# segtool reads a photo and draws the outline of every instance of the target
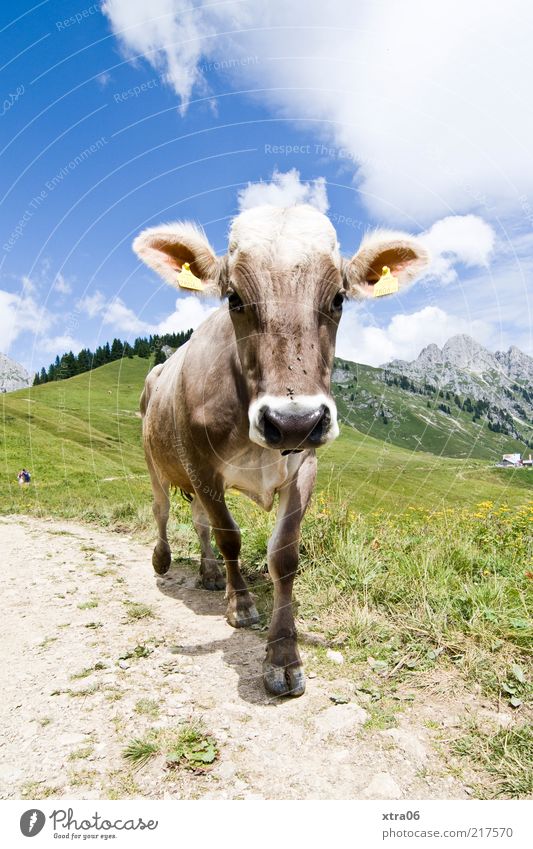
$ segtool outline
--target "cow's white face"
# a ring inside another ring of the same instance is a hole
[[[338,323],[341,316],[345,292],[341,275],[341,261],[335,230],[328,219],[309,206],[287,208],[259,207],[242,213],[232,224],[227,262],[227,279],[229,308],[249,396],[249,438],[259,445],[284,451],[291,451],[323,445],[338,436],[337,410],[329,388]]]
[[[173,224],[145,231],[135,240],[134,247],[140,257],[174,285],[184,262],[189,262],[194,273],[203,280],[209,292],[227,296],[229,314],[238,349],[249,407],[249,438],[261,446],[288,452],[323,445],[338,436],[337,411],[330,389],[336,334],[345,297],[360,298],[369,296],[385,265],[389,266],[402,284],[416,276],[428,261],[427,253],[414,239],[399,233],[377,233],[365,238],[359,251],[349,261],[341,258],[335,231],[329,219],[310,206],[295,206],[284,209],[267,206],[246,211],[236,218],[231,227],[228,254],[220,259],[216,257],[203,233],[189,224]]]

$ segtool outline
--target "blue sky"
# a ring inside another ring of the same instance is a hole
[[[406,0],[400,16],[393,0],[319,3],[314,0],[263,4],[250,0],[199,4],[190,0],[107,0],[103,3],[23,1],[0,12],[2,71],[1,140],[0,349],[34,371],[67,349],[198,324],[213,305],[173,291],[139,263],[130,248],[134,235],[145,226],[180,218],[201,222],[218,254],[224,252],[229,221],[239,208],[257,202],[311,201],[332,216],[345,255],[355,252],[364,230],[379,226],[406,229],[426,239],[435,259],[429,275],[411,290],[385,301],[350,306],[343,319],[338,348],[340,355],[375,365],[395,356],[411,358],[428,342],[442,343],[455,332],[468,332],[493,349],[515,345],[532,354],[531,317],[533,226],[533,121],[528,90],[533,68],[528,42],[532,13],[525,2],[515,0],[488,16],[479,0],[428,4]]]

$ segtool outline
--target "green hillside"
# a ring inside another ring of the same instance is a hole
[[[139,398],[145,375],[149,369],[148,360],[136,357],[121,360],[66,380],[54,382],[1,396],[2,426],[0,433],[1,463],[0,486],[7,497],[2,498],[2,510],[23,508],[86,516],[116,507],[121,502],[149,497],[149,485],[141,445],[141,420],[138,411]],[[24,465],[32,472],[32,486],[20,492],[16,477],[17,472]]]
[[[490,431],[484,418],[474,422],[472,414],[462,410],[454,403],[453,398],[417,394],[395,385],[389,385],[383,380],[384,370],[337,359],[336,375],[338,379],[334,383],[334,391],[341,420],[365,434],[414,451],[422,451],[446,457],[500,461],[503,453],[527,453],[529,449],[511,436]],[[533,437],[533,430],[530,425],[527,429],[528,436]],[[442,404],[449,412],[439,409]]]
[[[2,512],[25,510],[89,518],[120,517],[123,511],[150,504],[150,488],[141,447],[141,422],[138,411],[139,396],[149,365],[147,360],[136,357],[119,361],[72,378],[1,396],[2,426],[0,431]],[[342,417],[352,422],[357,414],[358,430],[344,425],[340,439],[320,453],[319,486],[337,492],[357,509],[367,513],[379,508],[398,513],[411,506],[473,505],[484,498],[518,505],[530,495],[533,473],[491,468],[487,461],[471,459],[477,455],[468,449],[469,442],[465,435],[464,446],[468,459],[460,460],[409,450],[410,438],[394,433],[374,418],[371,410],[361,407],[351,411],[339,404]],[[403,410],[403,432],[417,435],[417,411]],[[17,471],[24,465],[32,471],[32,485],[21,491],[16,480]],[[372,383],[372,369],[357,366],[358,390]],[[424,436],[424,446],[433,445],[436,452],[442,450],[437,427],[433,442]],[[464,437],[459,433],[454,437],[459,448]],[[501,436],[485,431],[484,438]]]

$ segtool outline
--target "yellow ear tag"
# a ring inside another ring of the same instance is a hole
[[[190,269],[190,264],[186,262],[183,265],[181,270],[178,275],[178,285],[182,288],[193,290],[202,291],[204,287],[202,281],[197,277],[193,273]]]
[[[397,278],[390,271],[389,267],[383,266],[381,277],[373,286],[373,297],[379,297],[395,293],[399,290],[399,286]]]

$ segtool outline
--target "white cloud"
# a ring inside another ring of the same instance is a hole
[[[202,73],[197,66],[202,56],[211,56],[221,45],[214,36],[220,23],[225,28],[237,27],[242,19],[241,4],[235,3],[207,4],[205,9],[190,0],[140,0],[104,0],[102,10],[107,16],[127,56],[134,58],[143,53],[155,68],[162,72],[185,106],[194,87],[205,89]]]
[[[197,65],[201,56],[257,56],[257,62],[244,66],[236,62],[231,72],[238,87],[271,89],[260,96],[285,118],[312,121],[311,130],[339,147],[352,165],[363,200],[375,217],[394,222],[414,220],[422,226],[439,216],[497,205],[500,213],[512,211],[519,205],[518,196],[533,191],[533,170],[530,166],[530,152],[533,147],[533,112],[529,107],[533,60],[531,41],[533,6],[526,0],[487,5],[485,0],[405,0],[401,4],[388,0],[340,0],[326,5],[320,0],[304,0],[210,4],[194,9],[192,0],[105,0],[103,8],[128,55],[143,53],[154,66],[163,71],[184,103],[193,89],[206,86]],[[232,35],[212,37],[217,32],[234,30]]]
[[[76,307],[79,311],[85,313],[89,318],[93,318],[100,314],[106,302],[105,296],[97,289],[93,295],[88,295],[79,300]]]
[[[111,80],[111,75],[107,72],[101,72],[96,78],[97,83],[103,88],[107,87],[107,86]]]
[[[30,277],[23,275],[21,279],[21,283],[23,294],[27,296],[31,296],[37,293],[38,288],[34,281]]]
[[[180,297],[176,299],[174,311],[161,321],[154,323],[144,321],[118,296],[107,302],[105,296],[98,290],[91,296],[87,296],[79,301],[77,306],[79,310],[87,314],[89,318],[101,317],[102,323],[111,327],[115,333],[130,335],[146,335],[180,331],[195,328],[216,309],[218,305],[207,299],[200,298],[193,295]]]
[[[472,336],[482,344],[487,344],[491,337],[491,326],[479,320],[470,321],[459,316],[448,313],[436,306],[427,306],[411,314],[400,313],[394,316],[386,327],[370,326],[363,323],[358,308],[353,306],[347,309],[340,325],[337,346],[337,354],[342,358],[374,366],[378,366],[392,359],[400,359],[411,360],[417,357],[423,347],[431,343],[441,346],[452,336],[459,333],[465,333]]]
[[[0,289],[0,339],[3,353],[7,353],[19,336],[26,334],[34,334],[45,333],[57,319],[44,308],[40,306],[30,294],[19,295]]]
[[[153,331],[151,325],[139,319],[133,310],[127,306],[120,298],[116,297],[102,308],[101,314],[103,323],[110,325],[117,331],[128,334],[148,334]]]
[[[453,267],[456,262],[469,267],[480,267],[487,268],[495,245],[496,235],[492,227],[480,217],[471,214],[463,216],[448,216],[435,222],[429,230],[420,236],[431,254],[433,262],[427,274],[439,278],[442,283],[449,283],[457,280],[457,273]]]
[[[55,355],[61,353],[72,351],[76,355],[84,346],[81,342],[73,337],[69,334],[64,335],[52,336],[46,336],[39,340],[39,351]]]
[[[297,204],[310,204],[318,209],[321,213],[326,213],[329,207],[325,177],[320,177],[309,182],[302,182],[300,178],[300,172],[294,168],[285,173],[274,169],[271,182],[248,183],[247,187],[238,192],[238,201],[240,211],[264,204],[268,204],[280,207],[291,206]]]
[[[72,286],[63,276],[60,271],[57,275],[53,285],[54,290],[62,294],[70,294],[72,291]]]
[[[176,299],[176,308],[172,314],[158,324],[155,332],[163,334],[168,333],[184,331],[191,328],[195,329],[213,312],[218,308],[218,302],[215,306],[211,301],[201,299],[193,295]]]

